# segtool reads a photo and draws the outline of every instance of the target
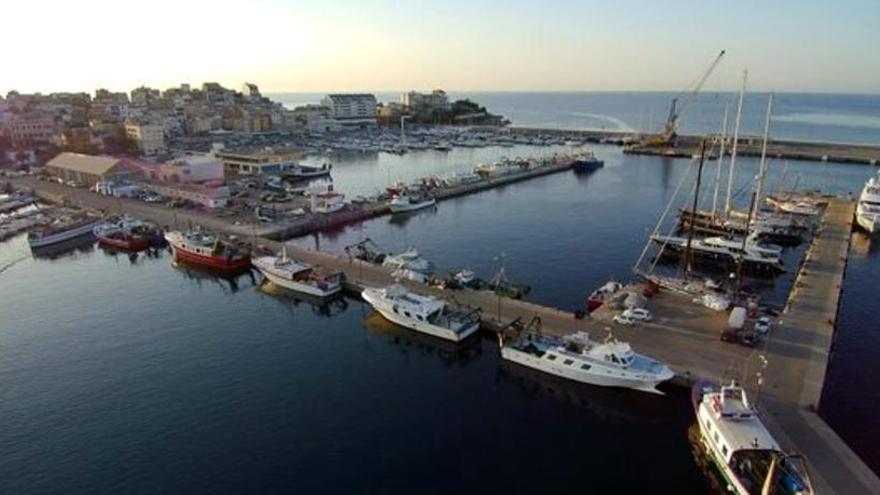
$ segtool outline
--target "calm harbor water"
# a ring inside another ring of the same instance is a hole
[[[172,266],[168,253],[132,260],[88,246],[53,259],[32,257],[22,236],[0,245],[0,405],[0,493],[222,493],[261,492],[330,493],[569,492],[587,481],[596,492],[646,493],[660,486],[669,493],[707,493],[708,484],[692,458],[686,432],[693,416],[684,393],[661,397],[568,384],[501,364],[493,340],[483,340],[463,349],[447,346],[389,325],[359,301],[349,299],[322,309],[258,285],[258,276],[223,279]],[[400,219],[382,218],[293,242],[334,252],[368,236],[389,252],[415,245],[443,271],[467,266],[489,277],[501,252],[510,278],[533,285],[532,300],[559,307],[581,308],[585,294],[609,278],[627,278],[653,226],[689,166],[689,160],[626,156],[617,147],[596,147],[607,166],[591,175],[558,174],[440,203],[437,208]],[[870,238],[855,236],[849,265],[835,349],[822,409],[831,423],[876,469],[880,463],[874,407],[880,400],[880,387],[871,379],[880,373],[880,338],[870,313],[880,267],[880,254]],[[484,148],[454,151],[334,157],[336,188],[350,194],[367,194],[393,180],[460,171],[501,156],[554,153],[559,149]],[[834,193],[857,191],[874,168],[791,161],[784,183]],[[771,300],[781,302],[792,279],[789,274],[774,281],[749,282]],[[755,173],[755,160],[740,159],[737,190]],[[768,182],[772,190],[782,179],[783,163],[774,163]],[[798,249],[786,255],[790,267],[797,266]]]

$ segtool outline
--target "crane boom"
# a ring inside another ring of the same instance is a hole
[[[700,90],[723,58],[726,52],[722,49],[715,59],[707,69],[683,96],[677,97],[672,100],[669,116],[660,135],[652,144],[669,144],[674,140],[678,127],[681,116],[695,99]]]

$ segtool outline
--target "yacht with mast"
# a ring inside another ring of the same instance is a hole
[[[652,240],[661,246],[661,255],[684,254],[689,250],[696,257],[733,263],[741,262],[747,267],[761,270],[785,272],[782,259],[782,248],[775,245],[766,245],[758,242],[756,233],[752,233],[744,239],[740,238],[730,238],[718,236],[699,239],[690,239],[686,237],[663,235],[652,235]]]
[[[870,178],[866,183],[860,195],[856,211],[856,220],[859,226],[869,233],[874,235],[880,228],[880,172],[875,176]]]
[[[728,485],[728,490],[738,495],[815,495],[803,457],[799,455],[785,453],[760,420],[758,413],[742,387],[734,383],[720,387],[707,382],[698,382],[692,389],[692,401],[700,433],[700,441],[709,457]]]

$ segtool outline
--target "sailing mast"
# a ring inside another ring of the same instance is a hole
[[[725,151],[725,147],[727,136],[727,130],[729,107],[729,103],[726,103],[725,105],[719,154],[717,161],[717,165],[711,213],[712,212],[713,221],[715,219],[717,207],[719,190],[722,174],[722,168]]]
[[[767,169],[766,160],[766,155],[768,143],[770,122],[773,100],[773,94],[771,93],[768,99],[767,109],[766,113],[762,149],[757,180],[757,184],[755,194],[755,210],[756,218],[762,203],[762,193],[764,178]]]
[[[742,83],[738,100],[733,140],[727,189],[726,193],[725,210],[725,215],[729,216],[731,208],[731,198],[736,158],[737,156],[738,140],[741,118],[743,102],[743,98],[747,81],[748,71],[744,69]]]
[[[706,141],[704,138],[701,142],[700,153],[700,157],[697,175],[691,214],[692,219],[696,218],[702,173],[704,162]],[[685,278],[688,278],[692,270],[692,261],[693,256],[692,249],[692,243],[695,229],[693,220],[691,221],[685,250]]]

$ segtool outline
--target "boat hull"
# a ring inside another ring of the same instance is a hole
[[[874,215],[859,214],[857,217],[857,222],[860,227],[870,234],[876,234],[878,230],[876,219]]]
[[[134,237],[126,239],[120,239],[104,236],[97,236],[98,243],[105,246],[128,251],[139,251],[148,248],[150,243],[149,238],[143,237]]]
[[[601,373],[585,371],[577,367],[568,366],[555,362],[551,362],[538,356],[502,345],[501,352],[502,358],[517,364],[553,375],[583,383],[598,386],[624,388],[658,394],[662,393],[655,388],[663,380],[644,380],[616,375],[611,373]]]
[[[436,205],[436,200],[432,199],[430,200],[417,203],[412,203],[405,205],[399,205],[391,204],[390,207],[391,213],[404,213],[418,210],[434,206]]]
[[[461,342],[479,330],[480,323],[477,321],[469,327],[460,332],[456,332],[450,329],[434,325],[425,321],[408,318],[403,315],[395,313],[382,300],[373,297],[369,291],[364,291],[361,296],[378,312],[386,319],[400,326],[422,333],[450,341],[457,342]]]
[[[81,237],[89,236],[93,235],[93,229],[102,222],[99,219],[94,222],[84,224],[72,229],[67,230],[39,238],[29,238],[28,241],[31,248],[41,248],[50,246]]]
[[[250,268],[250,258],[246,256],[240,256],[227,259],[222,257],[201,255],[182,248],[174,243],[170,243],[174,258],[177,261],[225,272],[232,272],[243,271]]]
[[[288,290],[322,298],[331,296],[337,294],[341,291],[341,284],[337,284],[326,290],[316,286],[292,280],[279,275],[268,270],[264,269],[257,265],[257,269],[273,284]]]

